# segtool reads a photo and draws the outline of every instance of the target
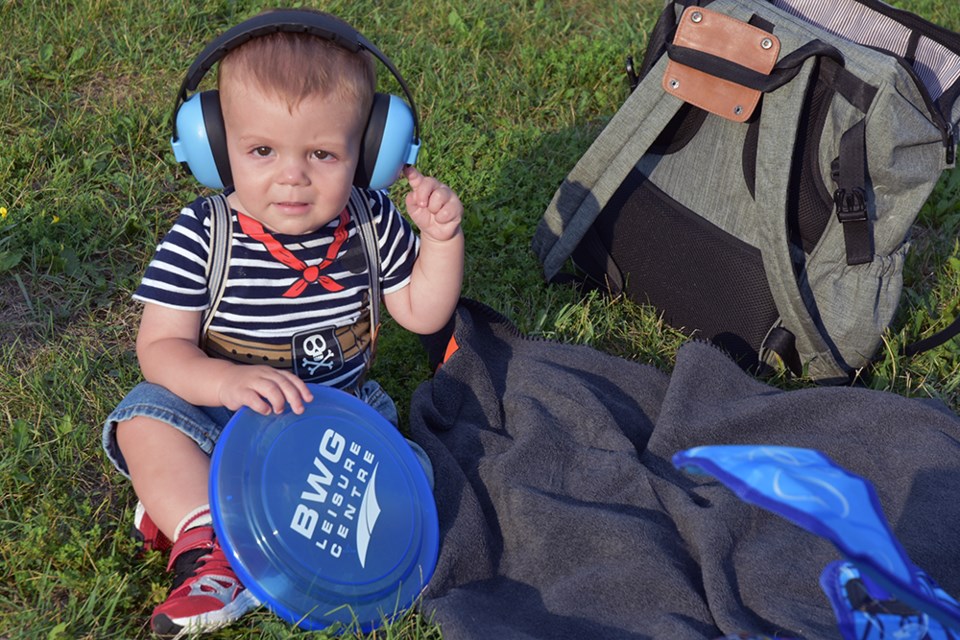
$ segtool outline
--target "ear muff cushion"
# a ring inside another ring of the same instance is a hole
[[[218,92],[214,90],[196,94],[182,104],[176,113],[176,136],[171,142],[176,159],[186,166],[192,175],[203,185],[213,189],[221,189],[232,186],[232,176],[229,164],[224,127]]]
[[[201,92],[202,108],[205,126],[214,162],[224,188],[233,186],[232,172],[230,167],[227,146],[225,128],[218,91],[217,90]]]
[[[386,188],[396,181],[405,165],[414,163],[419,146],[415,140],[415,130],[413,113],[407,104],[397,96],[379,93],[375,95],[361,148],[360,156],[354,182],[356,186],[377,190]]]
[[[375,93],[369,117],[360,148],[360,153],[354,181],[355,185],[362,188],[369,188],[371,178],[374,172],[386,122],[386,118],[389,107],[389,96],[381,93]]]

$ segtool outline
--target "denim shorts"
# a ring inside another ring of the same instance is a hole
[[[142,382],[130,391],[106,420],[102,434],[102,445],[108,457],[121,474],[130,477],[117,442],[116,433],[118,423],[140,416],[147,417],[171,426],[188,436],[208,455],[212,454],[215,445],[224,427],[235,412],[223,407],[200,407],[190,404],[164,387],[147,382]],[[395,403],[377,382],[371,380],[364,383],[357,394],[359,398],[375,409],[397,427],[399,420]],[[419,446],[411,443],[422,464],[426,458]],[[432,477],[432,470],[428,470],[428,477]]]

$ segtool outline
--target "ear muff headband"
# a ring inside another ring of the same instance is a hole
[[[325,15],[303,10],[289,9],[273,11],[256,16],[229,29],[207,45],[190,66],[178,92],[173,110],[171,143],[178,161],[184,162],[199,181],[215,188],[227,187],[232,180],[225,154],[226,145],[222,140],[222,116],[217,99],[216,104],[206,95],[216,92],[203,92],[199,101],[187,96],[196,90],[206,73],[229,52],[254,38],[278,32],[305,33],[329,40],[351,52],[368,51],[386,67],[398,82],[406,98],[406,104],[392,96],[375,94],[374,103],[361,151],[361,164],[358,168],[358,183],[375,189],[390,186],[404,164],[414,164],[420,147],[419,120],[411,91],[396,67],[378,48],[354,29]],[[187,121],[206,131],[186,132],[182,141],[178,127],[178,119],[183,106],[197,112],[188,116]],[[387,141],[387,149],[379,149],[370,140]],[[413,130],[409,136],[395,135],[393,131]],[[199,175],[195,164],[200,165],[200,172],[208,176]],[[383,114],[376,118],[374,112]]]

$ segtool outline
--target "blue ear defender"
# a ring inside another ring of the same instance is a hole
[[[176,160],[185,165],[193,176],[202,184],[213,189],[221,190],[232,184],[232,176],[226,151],[225,133],[218,92],[214,90],[195,94],[182,104],[176,114],[176,130],[179,135],[171,139],[171,144]]]
[[[361,149],[355,184],[377,190],[389,187],[399,176],[404,165],[414,165],[421,146],[415,132],[415,122],[413,113],[404,101],[397,96],[377,93],[375,97]]]
[[[376,93],[364,134],[354,185],[375,190],[388,188],[399,176],[404,166],[415,164],[420,148],[419,125],[415,106],[410,90],[393,63],[372,44],[346,24],[327,15],[304,10],[290,9],[264,13],[235,26],[207,45],[190,67],[178,93],[173,114],[173,131],[170,142],[175,158],[204,186],[218,190],[233,186],[218,91],[204,91],[193,95],[207,71],[231,50],[253,38],[277,32],[307,33],[330,40],[352,52],[366,50],[383,63],[397,80],[407,99],[380,93]]]

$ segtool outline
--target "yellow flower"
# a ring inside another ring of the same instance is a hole
[[[4,220],[7,218],[8,214],[6,207],[0,207],[0,220]]]
[[[57,215],[53,215],[52,218],[52,224],[55,224],[59,222],[60,221],[60,217]]]

